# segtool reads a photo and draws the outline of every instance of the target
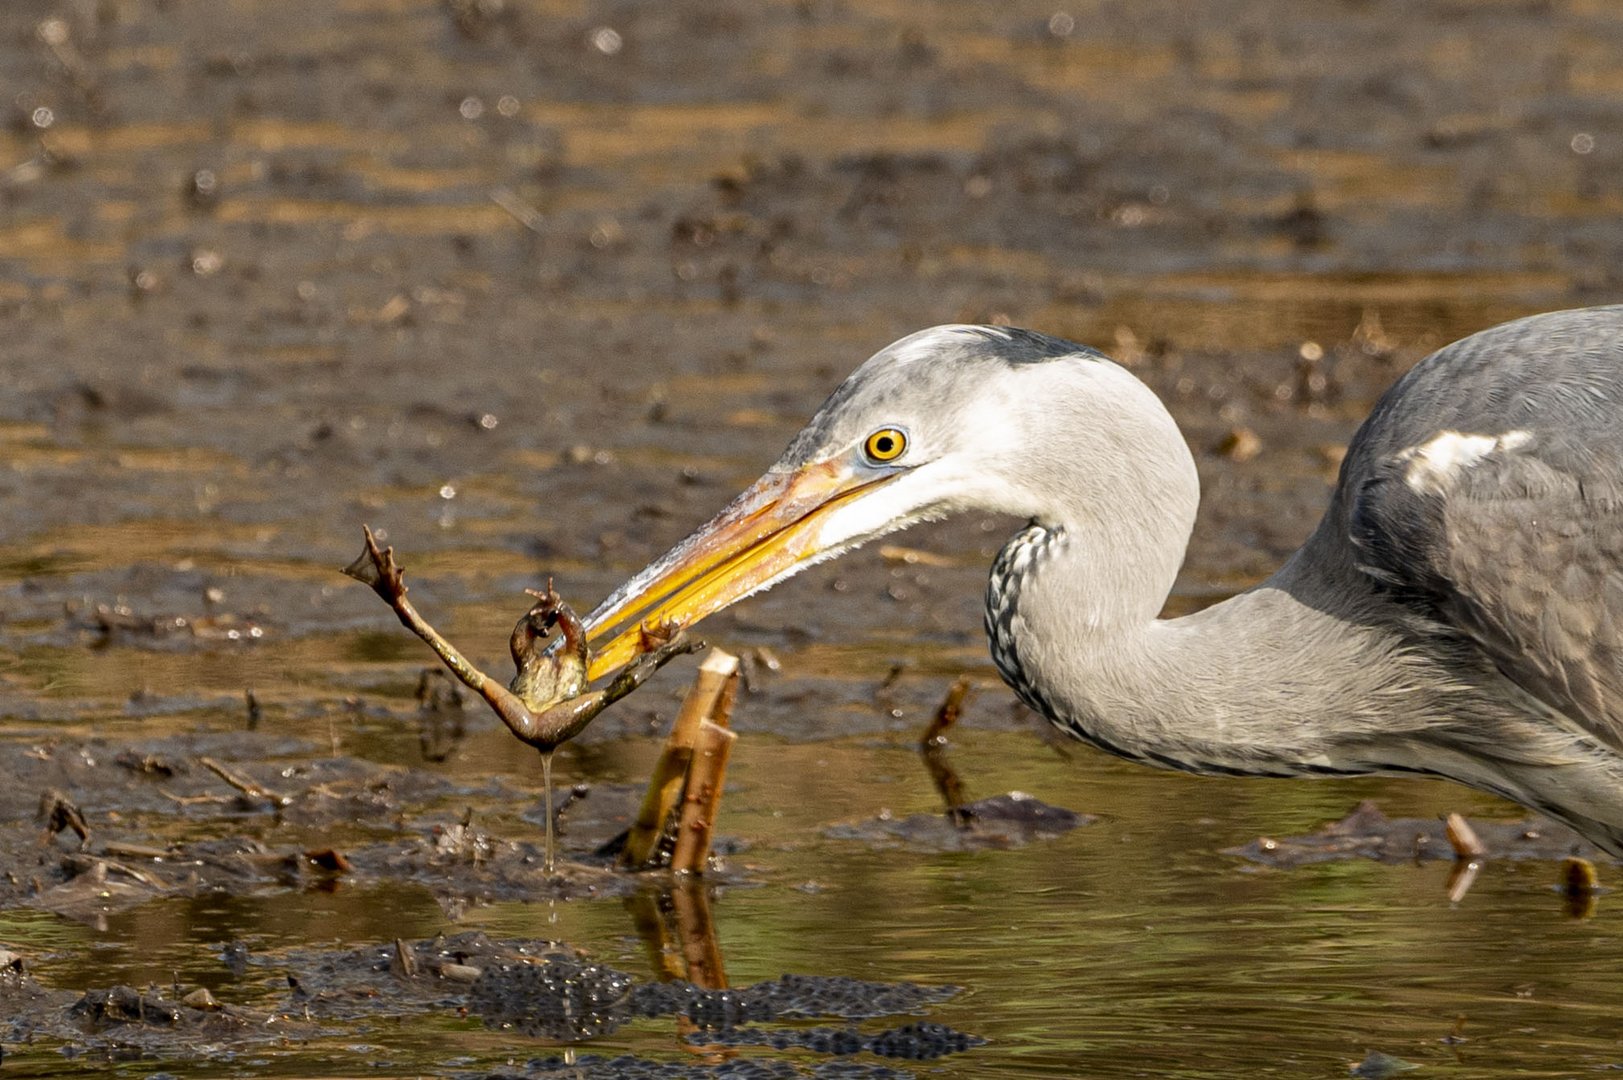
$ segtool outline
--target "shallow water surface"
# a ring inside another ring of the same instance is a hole
[[[1214,852],[1244,836],[1300,830],[1337,813],[1357,794],[1383,794],[1394,809],[1422,814],[1484,802],[1441,785],[1296,785],[1281,799],[1274,785],[1153,776],[1095,759],[1066,764],[1025,732],[975,732],[954,749],[979,789],[1017,783],[1068,803],[1121,808],[1094,824],[1013,850],[944,852],[831,839],[819,821],[930,810],[934,800],[903,736],[795,744],[762,735],[741,745],[724,831],[749,842],[729,859],[740,883],[716,889],[709,900],[721,973],[734,986],[795,972],[962,987],[927,1018],[989,1040],[967,1053],[913,1067],[926,1075],[1229,1075],[1237,1068],[1289,1075],[1334,1075],[1373,1049],[1458,1076],[1610,1068],[1620,1055],[1613,1017],[1623,1001],[1611,973],[1623,955],[1607,900],[1589,921],[1564,915],[1551,863],[1490,864],[1462,904],[1445,899],[1448,864],[1333,863],[1271,871]],[[489,904],[463,909],[453,924],[428,890],[406,886],[355,887],[336,886],[157,901],[110,917],[99,930],[20,910],[0,919],[8,944],[32,957],[31,971],[49,985],[198,984],[243,1007],[279,999],[290,949],[345,946],[475,927],[501,938],[559,938],[640,979],[657,979],[673,960],[636,927],[639,898]],[[391,1072],[460,1071],[559,1052],[557,1045],[488,1030],[477,1020],[434,1011],[402,1020],[362,1021],[322,1038],[242,1052],[187,1061],[187,1074],[373,1074],[375,1067],[352,1056],[357,1039]],[[695,1061],[678,1028],[667,1019],[636,1022],[575,1048],[575,1053]],[[8,1067],[54,1073],[83,1067],[42,1046],[8,1048]],[[641,762],[645,746],[602,746],[601,766]],[[253,966],[236,977],[220,959],[229,942],[249,947]]]

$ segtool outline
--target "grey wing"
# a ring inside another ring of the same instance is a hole
[[[1384,401],[1362,435],[1361,460],[1345,478],[1349,532],[1363,567],[1441,631],[1463,636],[1524,691],[1623,750],[1623,317],[1613,308],[1577,327],[1556,322],[1557,334],[1540,349],[1535,318],[1518,334],[1480,335],[1439,354]],[[1465,403],[1452,409],[1436,407],[1444,400]]]

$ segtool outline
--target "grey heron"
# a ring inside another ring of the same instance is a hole
[[[1200,498],[1194,458],[1164,404],[1132,374],[1093,349],[1030,331],[963,324],[923,330],[880,350],[838,388],[770,469],[711,521],[622,586],[588,617],[594,678],[633,656],[638,626],[655,619],[689,623],[882,534],[970,508],[1027,519],[992,564],[984,619],[997,669],[1021,698],[1069,734],[1134,762],[1204,774],[1281,777],[1416,774],[1443,777],[1495,793],[1565,822],[1613,854],[1623,856],[1623,306],[1540,314],[1483,331],[1432,353],[1389,389],[1351,440],[1326,515],[1306,543],[1267,581],[1191,616],[1158,618],[1183,560]]]

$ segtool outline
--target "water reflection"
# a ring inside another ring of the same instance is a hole
[[[787,973],[964,987],[961,995],[929,1007],[929,1019],[992,1041],[932,1065],[932,1076],[979,1076],[1007,1069],[1066,1076],[1132,1063],[1178,1077],[1260,1063],[1324,1073],[1377,1048],[1412,1061],[1491,1072],[1545,1061],[1550,1033],[1561,1031],[1563,1061],[1601,1066],[1619,1051],[1610,1017],[1623,998],[1605,974],[1623,955],[1615,934],[1563,918],[1552,865],[1488,863],[1461,905],[1446,902],[1448,865],[1386,866],[1362,861],[1263,871],[1210,854],[1251,831],[1289,832],[1336,814],[1363,785],[1230,784],[1171,776],[1145,784],[1139,772],[1092,759],[1058,763],[1034,738],[964,730],[956,751],[973,788],[996,791],[1012,778],[1047,795],[1122,808],[1107,820],[1017,850],[941,853],[889,850],[819,836],[830,807],[932,809],[937,800],[907,738],[792,747],[742,739],[737,764],[742,782],[722,826],[754,840],[739,856],[758,888],[654,880],[626,901],[491,905],[466,909],[461,924],[499,937],[550,938],[590,946],[594,958],[648,982],[678,978],[713,989],[767,982]],[[111,918],[102,934],[21,912],[6,915],[4,937],[54,986],[202,984],[223,1001],[249,1005],[276,998],[285,951],[310,945],[313,919],[336,943],[432,936],[446,927],[443,908],[421,888],[352,887],[338,881],[334,890],[154,902]],[[590,1053],[664,1056],[681,1046],[686,1028],[652,1020],[631,1022],[586,1044]],[[426,1063],[489,1051],[488,1036],[463,1025],[433,1025],[391,1047]],[[1388,790],[1416,814],[1489,803],[1440,784]],[[1169,827],[1144,833],[1134,799],[1156,806]],[[239,978],[223,958],[236,941],[254,958]],[[306,1068],[341,1050],[318,1043],[297,1052]],[[620,756],[607,744],[596,761],[605,769]],[[1466,1042],[1444,1043],[1460,1024]]]
[[[705,989],[726,989],[728,985],[724,962],[711,913],[710,884],[691,875],[679,875],[675,881],[638,890],[627,897],[624,903],[633,925],[646,950],[649,970],[664,979],[683,979]]]

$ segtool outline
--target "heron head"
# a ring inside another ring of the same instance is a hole
[[[1075,463],[1132,457],[1135,423],[1121,423],[1123,399],[1148,398],[1147,413],[1166,415],[1152,393],[1124,370],[1090,348],[1032,332],[995,327],[948,325],[925,330],[897,341],[870,358],[839,387],[767,472],[704,526],[617,589],[585,620],[592,642],[591,677],[596,678],[632,659],[641,625],[668,619],[686,625],[878,536],[969,508],[1041,519],[1056,506],[1088,503],[1088,492],[1065,490],[1085,483],[1090,471]]]

